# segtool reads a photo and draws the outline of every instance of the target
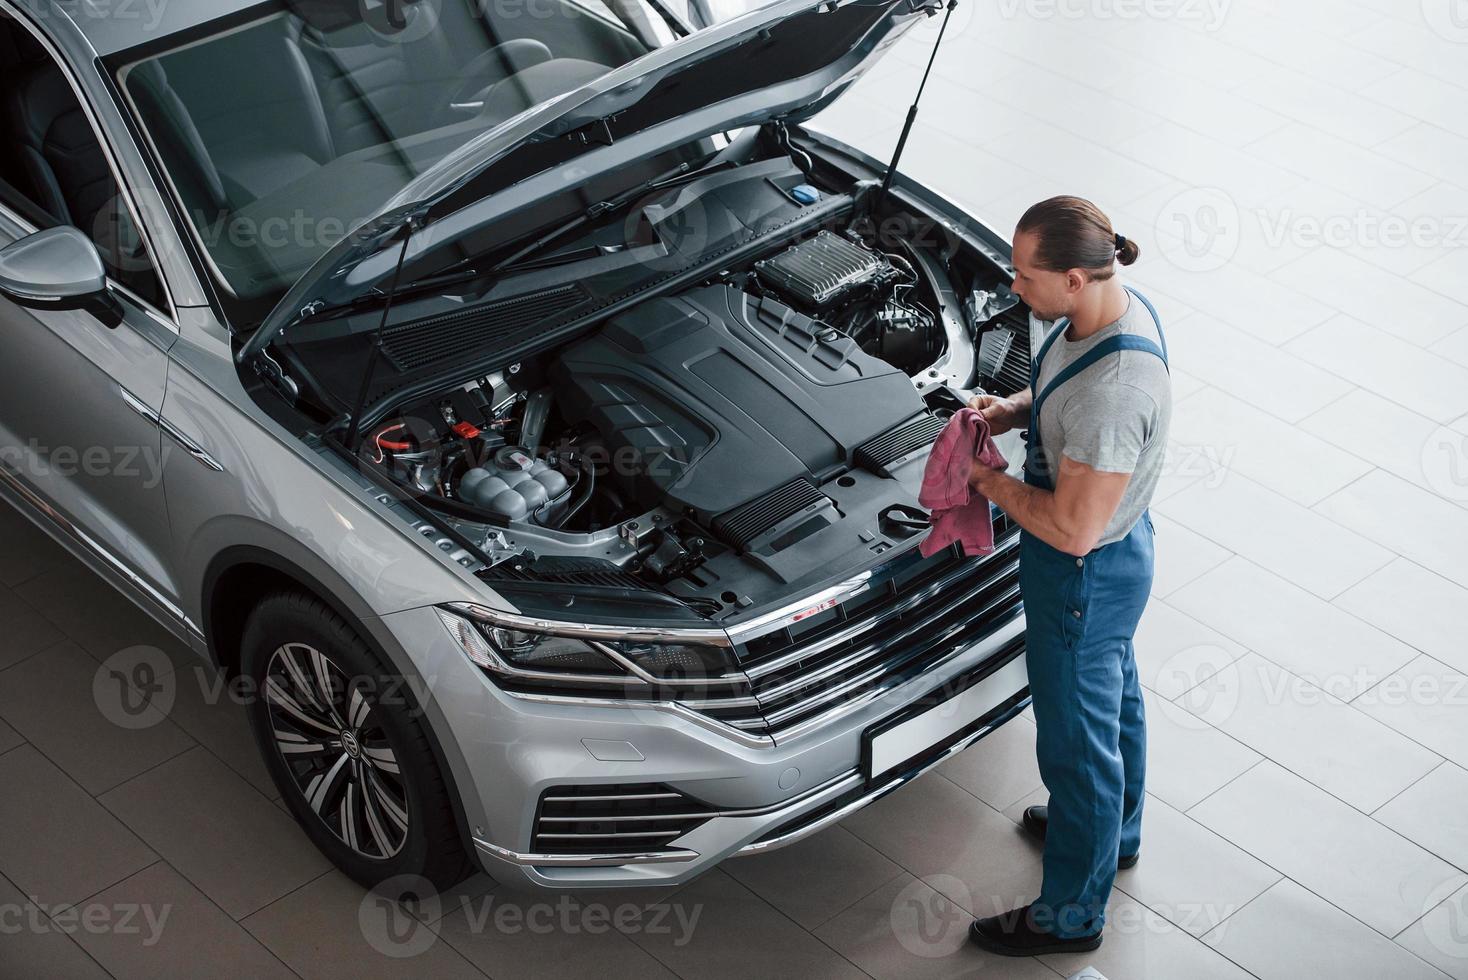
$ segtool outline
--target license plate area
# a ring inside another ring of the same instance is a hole
[[[931,693],[898,713],[873,725],[864,732],[862,742],[862,768],[868,783],[877,782],[915,759],[938,752],[991,723],[984,720],[988,715],[1003,716],[995,711],[1026,689],[1028,682],[1025,655],[1021,653],[987,671],[980,671],[963,678],[964,686],[957,691],[952,683]]]

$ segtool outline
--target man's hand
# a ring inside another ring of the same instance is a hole
[[[989,425],[991,435],[998,435],[1023,425],[1028,411],[1028,405],[1021,406],[1016,399],[987,394],[981,394],[972,398],[967,406],[979,412]]]
[[[1095,548],[1106,527],[1118,508],[1131,474],[1103,472],[1062,455],[1054,492],[1045,491],[987,467],[975,460],[970,470],[970,486],[1001,508],[1024,529],[1061,551],[1079,557]]]

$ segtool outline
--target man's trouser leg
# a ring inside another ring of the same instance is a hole
[[[1034,910],[1040,925],[1060,937],[1089,936],[1101,928],[1122,845],[1124,813],[1129,837],[1139,843],[1145,733],[1131,642],[1151,585],[1152,533],[1150,521],[1141,520],[1127,538],[1093,552],[1084,559],[1069,556],[1029,536],[1022,547],[1021,574],[1027,617],[1027,658],[1037,729],[1037,753],[1041,776],[1050,794],[1042,891]],[[1129,788],[1137,797],[1128,805]]]

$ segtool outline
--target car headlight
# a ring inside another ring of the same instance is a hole
[[[726,635],[717,630],[683,631],[694,635],[687,638],[647,639],[641,631],[574,623],[518,622],[519,618],[464,604],[455,604],[436,612],[470,661],[506,680],[529,683],[603,686],[612,685],[652,688],[705,687],[711,684],[746,684]]]

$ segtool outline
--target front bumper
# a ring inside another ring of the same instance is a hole
[[[478,860],[493,877],[520,888],[591,889],[683,883],[730,856],[765,852],[800,840],[895,790],[991,732],[1028,705],[1021,615],[978,639],[957,656],[825,727],[777,744],[750,744],[692,714],[657,706],[609,703],[557,703],[519,697],[504,691],[464,658],[429,608],[386,616],[384,622],[400,637],[414,637],[415,660],[432,696],[423,700],[453,777]],[[545,854],[532,848],[540,798],[553,787],[662,783],[708,805],[714,814],[682,836],[634,854]],[[616,761],[606,761],[602,745],[635,746]],[[876,738],[887,761],[869,778]],[[921,714],[927,721],[903,725]]]

